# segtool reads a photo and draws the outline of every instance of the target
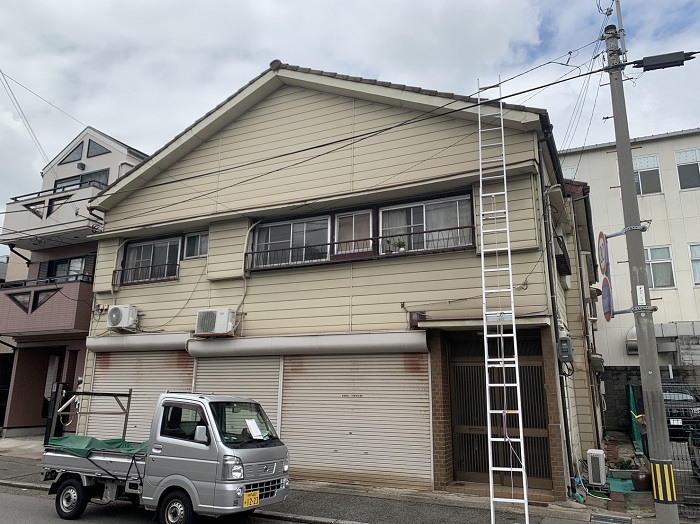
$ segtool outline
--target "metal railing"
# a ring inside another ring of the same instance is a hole
[[[37,279],[17,281],[11,281],[0,283],[0,290],[49,285],[71,282],[93,282],[93,275],[79,274],[78,275],[74,275],[55,277],[49,277],[41,279]]]
[[[423,231],[413,231],[401,232],[389,235],[312,245],[287,247],[279,249],[250,251],[246,253],[246,268],[257,269],[337,262],[352,260],[363,260],[389,256],[398,256],[413,255],[465,249],[473,247],[474,225]]]
[[[173,263],[120,269],[113,272],[112,284],[115,286],[138,284],[179,279],[179,263]]]
[[[66,186],[53,188],[36,192],[13,197],[9,200],[13,202],[17,202],[39,198],[81,189],[85,187],[94,187],[102,190],[106,189],[108,185],[95,180],[91,180]]]

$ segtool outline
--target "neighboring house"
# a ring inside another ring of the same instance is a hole
[[[3,255],[1,256],[0,257],[0,283],[1,283],[5,282],[6,278],[7,271],[8,265],[9,255]]]
[[[274,61],[270,68],[195,123],[91,202],[91,208],[105,213],[105,229],[93,237],[99,240],[94,290],[101,315],[91,324],[84,389],[105,392],[133,391],[126,437],[131,440],[146,439],[157,395],[166,390],[229,393],[253,397],[262,403],[290,450],[294,478],[480,493],[488,480],[482,323],[481,263],[477,243],[479,170],[476,101],[467,97],[295,67]],[[600,447],[596,378],[588,366],[592,334],[584,321],[593,307],[589,287],[595,276],[585,185],[563,181],[547,112],[520,106],[507,106],[505,117],[516,312],[519,334],[528,472],[534,499],[549,500],[565,498],[571,461],[576,465],[590,447]],[[81,415],[78,432],[99,437],[119,436],[123,422],[118,416]],[[570,377],[560,377],[555,341],[561,331],[571,332],[576,362],[560,367]],[[220,331],[219,337],[198,336],[194,331]],[[107,405],[92,399],[91,411]],[[510,478],[496,478],[509,490]]]
[[[43,169],[41,190],[35,193],[13,197],[7,205],[0,241],[11,248],[7,280],[0,284],[0,334],[11,337],[15,346],[13,363],[9,358],[11,376],[0,375],[7,380],[7,407],[1,422],[3,436],[10,436],[43,433],[52,384],[57,381],[68,383],[69,388],[75,387],[78,375],[82,375],[85,358],[85,341],[92,317],[92,283],[97,242],[87,239],[88,235],[101,230],[103,219],[101,213],[88,213],[87,202],[147,156],[89,126],[81,133]]]
[[[664,376],[669,376],[669,367],[674,370],[676,379],[683,378],[698,384],[697,370],[700,363],[700,197],[700,129],[689,130],[632,139],[632,152],[641,222],[649,228],[643,235],[651,300],[659,310],[653,314],[659,360]],[[606,424],[608,429],[623,430],[630,426],[627,383],[639,383],[639,362],[634,320],[632,314],[617,314],[607,323],[600,309],[597,323],[597,350],[605,358]],[[597,237],[600,231],[608,235],[621,231],[624,226],[615,143],[604,143],[561,153],[565,175],[590,184],[593,219]],[[632,305],[625,238],[621,236],[608,240],[610,277],[614,310],[626,310]]]

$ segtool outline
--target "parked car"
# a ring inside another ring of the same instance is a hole
[[[688,384],[676,382],[673,383],[667,382],[662,384],[669,436],[671,438],[679,438],[686,439],[691,430],[700,430],[700,400],[693,392]]]

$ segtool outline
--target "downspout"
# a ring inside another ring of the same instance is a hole
[[[558,343],[559,337],[558,314],[556,300],[556,291],[553,271],[551,242],[549,194],[545,186],[542,150],[542,142],[547,143],[554,165],[555,176],[559,184],[563,183],[563,178],[551,131],[552,127],[547,116],[541,114],[541,123],[545,134],[544,138],[538,140],[538,160],[540,169],[540,182],[543,202],[544,206],[543,219],[545,231],[545,238],[547,257],[547,268],[550,286],[550,298],[552,310],[555,341],[555,348]],[[569,432],[569,421],[566,406],[562,406],[562,412],[569,474],[567,487],[571,495],[575,491],[571,484],[571,474],[575,471],[573,466],[571,438]],[[561,363],[557,358],[557,365],[560,391],[562,402],[567,398],[563,372]]]
[[[4,341],[0,339],[0,344],[1,344],[10,348],[13,352],[18,349],[17,347]]]
[[[16,255],[20,258],[24,260],[26,262],[26,266],[29,267],[31,262],[31,260],[23,255],[19,252],[15,250],[15,244],[8,244],[8,245],[10,252]]]

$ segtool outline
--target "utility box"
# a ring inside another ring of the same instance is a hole
[[[567,335],[560,335],[558,342],[558,358],[560,362],[567,362],[572,363],[574,360],[571,338]]]

